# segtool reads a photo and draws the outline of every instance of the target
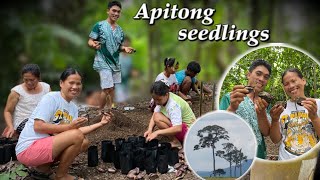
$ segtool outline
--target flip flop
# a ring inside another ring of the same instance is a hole
[[[31,177],[36,180],[53,180],[54,178],[54,174],[53,172],[47,173],[42,172],[35,170],[37,169],[32,168],[28,168],[28,173],[29,171],[30,177]]]
[[[112,167],[110,168],[109,168],[106,170],[110,173],[116,173],[117,169]]]
[[[149,175],[149,179],[152,180],[154,180],[160,177],[155,173],[150,173]]]

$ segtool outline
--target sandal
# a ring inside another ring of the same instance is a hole
[[[29,171],[30,177],[31,177],[36,180],[53,180],[55,175],[53,172],[47,173],[42,172],[35,170],[37,169],[32,168],[28,168],[28,173]]]
[[[154,180],[160,177],[155,173],[150,173],[149,175],[149,179],[152,180]]]

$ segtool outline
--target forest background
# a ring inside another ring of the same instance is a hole
[[[132,46],[138,51],[132,55],[134,68],[140,73],[132,81],[132,87],[133,95],[138,97],[149,95],[148,90],[149,85],[163,69],[163,58],[168,57],[174,57],[180,62],[180,69],[184,69],[190,60],[196,60],[203,66],[198,78],[206,82],[218,82],[226,69],[240,54],[251,49],[244,41],[177,41],[178,31],[183,28],[192,29],[215,29],[216,24],[235,24],[238,29],[256,30],[270,29],[270,40],[259,45],[274,42],[288,43],[307,51],[314,57],[319,59],[320,53],[320,18],[316,1],[288,0],[272,0],[268,1],[256,0],[240,0],[236,1],[218,0],[202,0],[196,1],[186,0],[159,1],[155,0],[122,0],[122,12],[118,23],[132,40]],[[20,71],[22,66],[27,63],[37,63],[41,67],[42,75],[42,80],[49,83],[53,90],[59,90],[59,74],[68,66],[77,67],[84,75],[84,91],[93,88],[99,88],[99,74],[92,69],[92,65],[95,52],[87,46],[88,35],[96,22],[107,18],[106,10],[108,0],[35,0],[21,1],[13,0],[1,2],[0,38],[1,42],[0,47],[1,64],[0,69],[0,111],[2,112],[11,88],[20,82]],[[165,8],[167,1],[172,5],[177,4],[179,8],[213,8],[217,11],[212,17],[214,24],[210,26],[201,25],[201,20],[158,19],[154,25],[149,25],[148,20],[137,20],[133,19],[143,3],[147,3],[148,9],[155,7]],[[0,122],[3,123],[3,114],[1,113]]]

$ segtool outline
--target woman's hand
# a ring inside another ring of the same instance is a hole
[[[279,104],[278,104],[274,106],[273,106],[270,111],[270,115],[272,119],[272,122],[278,122],[280,118],[281,113],[284,111],[284,107]]]
[[[15,132],[15,131],[13,127],[6,127],[3,132],[2,135],[3,136],[7,138],[9,138],[13,137],[13,136]]]
[[[308,110],[308,113],[309,117],[311,120],[312,121],[316,120],[318,118],[318,114],[317,113],[318,109],[317,104],[315,99],[311,98],[305,98],[307,99],[302,101],[302,105]]]
[[[101,119],[100,123],[103,125],[105,125],[109,123],[109,121],[110,123],[114,115],[110,112],[108,113],[103,113],[102,119]]]
[[[157,135],[157,131],[154,132],[149,134],[148,135],[146,138],[146,140],[147,142],[152,140],[156,138],[157,138],[158,134]]]
[[[144,133],[144,137],[146,137],[147,138],[151,133],[152,135],[152,131],[148,130]]]
[[[78,118],[72,121],[70,125],[71,127],[71,129],[77,129],[81,127],[86,123],[87,123],[88,119],[84,117],[78,117]]]

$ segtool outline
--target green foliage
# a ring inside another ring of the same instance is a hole
[[[301,70],[307,82],[305,89],[305,95],[308,97],[318,97],[319,93],[318,87],[320,87],[319,77],[320,75],[320,68],[318,64],[311,57],[304,53],[300,51],[293,48],[282,46],[269,46],[271,47],[266,47],[255,50],[243,56],[235,65],[231,67],[226,76],[223,80],[223,84],[221,89],[220,98],[226,93],[232,91],[233,86],[241,84],[246,85],[247,84],[246,75],[248,72],[249,67],[252,61],[258,59],[263,59],[267,61],[271,64],[272,68],[271,76],[265,89],[265,91],[270,92],[274,96],[276,100],[286,100],[287,98],[282,87],[282,74],[286,69],[291,68],[297,68]]]
[[[10,179],[14,180],[18,177],[25,177],[29,174],[25,171],[27,170],[25,166],[21,164],[17,166],[14,166],[14,168],[9,169],[8,168],[6,172],[0,174],[0,180],[12,180]]]

